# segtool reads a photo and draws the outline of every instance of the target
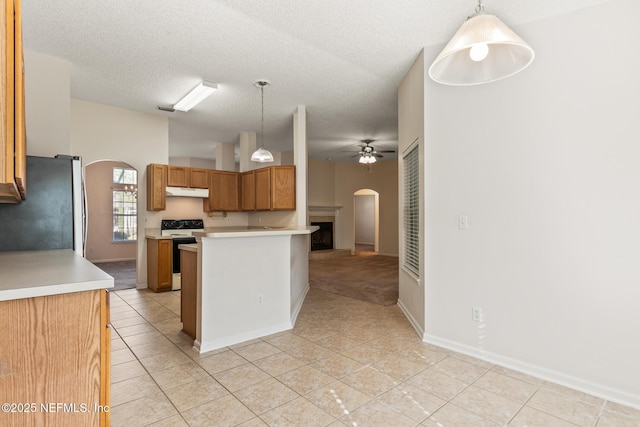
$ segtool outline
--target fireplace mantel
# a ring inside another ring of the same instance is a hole
[[[344,206],[339,206],[317,205],[308,205],[308,216],[338,216],[339,210]]]

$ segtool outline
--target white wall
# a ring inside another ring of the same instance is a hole
[[[157,227],[168,211],[154,212],[146,211],[146,166],[150,163],[168,164],[168,119],[159,115],[157,116],[80,100],[71,99],[71,152],[82,157],[85,165],[98,160],[115,160],[127,163],[138,170],[138,225],[139,235],[137,255],[137,280],[139,284],[146,284],[146,248],[143,230],[150,225]]]
[[[70,152],[70,62],[35,52],[24,50],[25,81],[25,102],[27,149],[27,155],[51,157],[57,154],[75,154]]]
[[[636,55],[640,30],[637,25],[640,3],[634,0],[618,0],[562,17],[515,28],[532,45],[537,57],[529,68],[508,80],[475,87],[460,88],[438,85],[425,76],[425,253],[425,339],[480,356],[615,400],[640,407],[640,311],[637,306],[640,299],[640,129],[638,125],[640,82],[640,55]],[[479,324],[471,320],[471,306],[483,307],[485,337],[479,336]],[[456,218],[463,214],[469,217],[469,230],[458,230]],[[432,49],[424,53],[428,65],[438,52]]]
[[[398,255],[398,162],[395,160],[377,161],[369,172],[366,167],[358,163],[338,163],[334,164],[335,172],[335,205],[343,207],[336,218],[335,229],[336,239],[333,243],[337,249],[349,249],[354,250],[354,192],[363,189],[369,189],[379,193],[379,253],[385,255]]]
[[[427,207],[425,203],[424,159],[426,150],[424,142],[424,126],[425,96],[424,92],[425,72],[424,53],[421,52],[401,83],[398,90],[398,151],[397,178],[399,202],[397,206],[399,225],[398,229],[399,259],[399,266],[403,265],[405,260],[404,211],[404,176],[405,172],[404,157],[414,149],[419,149],[419,185],[422,190],[419,195],[419,254],[425,254],[424,218]],[[403,268],[399,268],[399,293],[398,304],[420,336],[424,336],[425,324],[425,293],[424,266],[426,255],[420,258],[419,273],[417,277]]]

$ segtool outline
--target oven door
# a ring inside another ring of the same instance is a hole
[[[173,240],[173,257],[172,255],[173,263],[173,273],[180,273],[180,254],[179,245],[183,244],[187,244],[196,243],[196,237],[175,237],[171,240]]]

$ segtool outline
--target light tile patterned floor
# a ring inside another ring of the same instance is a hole
[[[454,427],[474,426],[613,427],[640,426],[640,411],[613,403],[479,360],[421,342],[397,306],[383,307],[315,290],[310,291],[293,330],[203,354],[197,354],[192,348],[192,341],[180,330],[180,292],[160,293],[133,289],[111,293],[111,320],[115,330],[112,337],[111,408],[112,426],[305,426],[357,427],[372,426],[403,426]]]

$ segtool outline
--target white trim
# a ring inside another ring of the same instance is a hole
[[[194,340],[194,347],[199,353],[203,353],[248,341],[254,339],[293,329],[291,322],[284,322],[282,323],[273,325],[269,327],[240,334],[220,339],[210,340],[204,345],[198,340]]]
[[[400,267],[405,274],[415,281],[417,286],[420,286],[420,279],[419,277],[415,275],[415,273],[408,269],[403,265]]]
[[[335,216],[335,217],[339,216],[339,211],[344,206],[328,206],[310,205],[307,207],[308,211],[307,213],[309,217],[316,216]]]
[[[309,292],[310,288],[309,283],[307,283],[302,296],[296,304],[291,314],[291,322],[292,326],[295,326],[296,321],[304,302],[308,292]]]
[[[424,332],[420,326],[420,325],[413,317],[410,312],[402,302],[399,298],[397,304],[398,306],[404,314],[414,329],[416,331],[423,341],[425,340],[425,336]]]
[[[636,395],[617,390],[604,385],[595,383],[545,368],[531,364],[502,355],[480,350],[476,348],[427,334],[423,335],[423,342],[435,345],[479,359],[511,369],[548,381],[590,394],[610,401],[640,409],[640,395]],[[407,316],[412,325],[413,321],[402,306],[400,307]]]

